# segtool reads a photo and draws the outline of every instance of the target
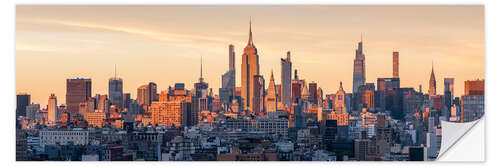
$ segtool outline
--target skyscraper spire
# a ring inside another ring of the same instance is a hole
[[[433,67],[433,60],[432,62],[432,69],[430,78],[429,83],[429,90],[428,94],[432,96],[436,95],[436,81],[434,72]]]
[[[274,81],[273,70],[271,70],[271,74],[270,81]]]
[[[251,24],[251,18],[250,16],[249,27],[249,36],[248,45],[251,45],[249,44],[253,45],[252,33]]]
[[[116,63],[114,66],[114,78],[116,78]]]

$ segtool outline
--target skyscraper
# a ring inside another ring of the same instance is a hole
[[[484,115],[484,111],[485,107],[484,102],[484,80],[467,80],[469,81],[465,81],[465,93],[466,94],[461,97],[461,105],[462,111],[460,120],[463,122],[467,122],[476,120],[480,118]]]
[[[253,78],[254,83],[253,84],[254,86],[252,100],[252,110],[250,110],[250,113],[256,114],[264,111],[264,101],[265,85],[265,81],[262,75],[254,75],[254,80]]]
[[[66,88],[67,86],[66,95],[66,104],[71,117],[74,117],[77,112],[78,114],[80,103],[84,102],[91,97],[92,92],[91,91],[91,79],[77,78],[75,79],[67,79]]]
[[[357,93],[358,89],[359,86],[364,85],[366,80],[365,69],[365,56],[363,52],[363,43],[362,41],[358,43],[358,49],[356,49],[356,56],[354,61],[353,78],[353,89],[352,91],[354,94]]]
[[[436,94],[436,81],[434,72],[433,67],[432,65],[432,70],[429,82],[429,88],[428,92],[429,96],[435,96]]]
[[[447,114],[451,114],[451,110],[453,103],[454,96],[453,93],[454,82],[454,78],[444,78],[444,105],[446,108],[446,112],[447,110],[446,116],[451,116]]]
[[[122,101],[123,108],[127,108],[128,109],[131,102],[131,94],[129,93],[125,93],[121,96],[123,96]]]
[[[242,57],[241,72],[241,92],[243,107],[244,110],[251,110],[254,108],[253,103],[253,96],[255,91],[254,80],[255,76],[260,74],[259,69],[259,57],[257,52],[257,48],[254,45],[252,37],[251,23],[250,21],[249,36],[248,43],[244,50]]]
[[[58,118],[57,117],[57,96],[56,98],[55,94],[51,94],[48,101],[48,122],[51,123],[55,123]]]
[[[31,103],[30,100],[30,95],[25,93],[21,93],[16,95],[16,101],[17,106],[16,109],[16,117],[21,116],[26,116],[26,106],[27,106]]]
[[[337,124],[340,125],[348,125],[349,114],[347,113],[345,103],[344,101],[345,97],[345,92],[343,89],[342,82],[340,82],[340,86],[338,91],[336,92],[335,97],[334,103],[335,105],[334,111],[332,112],[331,117],[335,120],[337,120]]]
[[[267,94],[265,98],[266,113],[267,112],[276,112],[277,108],[277,102],[278,97],[275,83],[274,79],[273,72],[271,72],[271,76],[269,81],[269,85],[267,90]]]
[[[235,56],[234,47],[231,43],[231,45],[229,45],[229,67],[227,72],[222,75],[222,85],[219,91],[220,98],[223,105],[227,105],[231,104],[232,99],[234,99],[235,95],[234,88],[235,90],[235,72],[236,74],[235,67]]]
[[[153,82],[149,82],[148,87],[148,105],[149,105],[154,101],[158,101],[157,84]]]
[[[399,78],[399,52],[393,52],[393,78]]]
[[[449,92],[451,93],[451,97],[454,98],[454,78],[444,78],[444,92],[450,91]]]
[[[235,56],[234,45],[230,44],[229,47],[229,70],[227,71],[235,70]]]
[[[116,66],[115,69],[115,76],[109,79],[108,86],[108,92],[110,100],[112,105],[117,105],[119,108],[123,108],[123,83],[122,79],[117,77],[116,74]]]
[[[292,93],[291,75],[292,63],[290,59],[291,55],[290,50],[289,52],[288,50],[286,59],[281,58],[281,100],[284,107],[291,107],[292,103],[292,97],[291,93]]]
[[[465,95],[483,95],[484,97],[484,80],[469,80],[465,81]]]
[[[137,90],[137,103],[140,105],[148,105],[148,85],[141,85]]]
[[[313,82],[312,82],[310,83],[309,84],[309,93],[313,102],[314,105],[317,105],[318,103],[318,96],[317,87],[317,83]]]

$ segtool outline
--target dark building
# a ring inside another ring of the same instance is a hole
[[[377,108],[381,111],[390,111],[391,116],[395,119],[400,119],[404,117],[404,114],[402,110],[402,98],[400,98],[400,82],[399,78],[378,78],[377,83],[377,96],[378,100],[376,100],[376,104]]]
[[[124,93],[122,97],[123,98],[122,101],[123,99],[122,105],[123,103],[123,108],[127,108],[128,109],[131,102],[131,94],[129,93]]]
[[[121,78],[114,77],[109,79],[108,88],[109,100],[110,98],[111,105],[115,105],[119,107],[119,108],[123,108],[123,82]]]
[[[409,161],[424,161],[426,158],[426,153],[425,153],[426,151],[424,147],[420,146],[415,146],[417,147],[410,147],[409,150]]]
[[[30,95],[28,94],[17,94],[16,99],[17,106],[16,111],[16,117],[21,116],[26,116],[26,106],[27,106],[31,103],[30,99]]]
[[[337,137],[338,133],[337,122],[337,120],[326,120],[325,123],[324,140],[324,144],[326,148],[326,150],[332,151],[333,150],[333,146]]]
[[[78,113],[80,103],[84,102],[91,97],[92,92],[91,91],[91,79],[75,78],[77,79],[67,79],[66,86],[67,87],[66,94],[66,102],[67,108],[70,113],[70,116],[73,117]]]

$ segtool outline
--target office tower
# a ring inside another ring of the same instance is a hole
[[[123,83],[122,79],[117,77],[116,74],[116,65],[115,68],[115,76],[109,79],[108,86],[108,93],[111,103],[111,105],[115,105],[119,107],[120,108],[124,108],[123,105]]]
[[[465,81],[465,95],[483,95],[484,97],[484,80],[469,80]]]
[[[254,84],[253,82],[254,87],[253,91],[252,102],[253,107],[250,113],[256,114],[264,111],[264,104],[265,82],[263,76],[259,75],[254,75],[254,80],[253,78]]]
[[[429,88],[428,92],[429,96],[435,96],[436,94],[436,81],[434,72],[433,67],[432,65],[432,70],[429,82]]]
[[[201,59],[200,66],[200,75],[199,82],[198,82],[194,84],[195,92],[195,97],[198,98],[203,98],[208,96],[208,83],[204,82],[203,74],[203,70],[202,61]]]
[[[353,88],[352,90],[353,94],[356,94],[358,90],[358,87],[365,84],[366,77],[365,72],[365,56],[363,52],[363,43],[362,41],[358,43],[358,49],[356,49],[356,54],[354,62],[353,79]]]
[[[452,105],[453,105],[453,96],[454,82],[454,78],[444,78],[444,104],[445,110],[442,111],[446,111],[445,115],[443,115],[447,117],[446,118],[450,117]]]
[[[363,110],[363,108],[369,109],[373,109],[376,107],[369,104],[374,103],[376,102],[370,100],[375,100],[374,99],[374,96],[373,99],[370,97],[372,92],[375,97],[375,84],[373,83],[365,83],[365,85],[362,85],[358,87],[358,91],[357,95],[354,100],[355,108],[359,109],[358,110],[358,111]],[[346,105],[346,107],[348,106],[350,105]]]
[[[367,160],[369,152],[369,148],[370,140],[362,137],[361,139],[355,139],[354,142],[354,156],[357,160],[362,161]],[[361,132],[365,132],[367,131],[363,131]],[[363,136],[366,136],[366,132],[365,135]]]
[[[484,115],[484,80],[467,80],[469,81],[465,81],[465,93],[466,94],[461,97],[461,121],[464,122],[468,122],[476,120],[480,118]]]
[[[393,78],[399,78],[399,52],[393,52]]]
[[[257,48],[254,45],[252,37],[251,24],[250,21],[249,36],[248,43],[244,50],[242,57],[241,72],[241,94],[243,106],[243,110],[251,110],[254,108],[253,101],[254,101],[253,92],[255,92],[255,88],[254,83],[256,83],[254,80],[255,76],[260,74],[259,69],[259,57],[257,52]]]
[[[313,102],[313,105],[317,105],[318,103],[318,94],[317,83],[313,82],[309,83],[309,93]]]
[[[57,117],[57,96],[56,98],[55,94],[51,94],[48,101],[48,122],[53,123],[55,123],[58,118]]]
[[[98,112],[108,113],[110,109],[110,100],[109,100],[107,95],[96,95],[97,99],[96,98],[97,108]]]
[[[235,69],[235,56],[234,45],[230,44],[229,47],[229,69],[228,71],[236,70]]]
[[[152,123],[153,125],[164,126],[169,126],[180,127],[180,126],[188,124],[189,116],[188,112],[190,109],[191,103],[189,103],[184,100],[175,100],[171,101],[159,101],[151,103]]]
[[[343,125],[341,126],[348,125],[349,114],[347,113],[344,98],[345,100],[345,92],[343,89],[342,82],[340,82],[340,86],[338,91],[337,91],[335,95],[334,106],[335,106],[334,110],[331,115],[331,118],[335,120],[337,120],[337,125]]]
[[[128,109],[131,102],[131,94],[129,93],[125,93],[121,96],[123,97],[122,100],[123,108],[127,108]]]
[[[271,72],[271,76],[269,81],[269,85],[267,90],[267,94],[265,98],[266,113],[267,112],[276,112],[277,108],[278,95],[274,79],[273,72]]]
[[[26,106],[26,118],[31,120],[35,120],[37,114],[40,109],[40,104],[37,104],[33,103]]]
[[[451,93],[451,97],[454,98],[454,78],[444,78],[444,92],[450,91],[449,92]]]
[[[297,72],[297,69],[295,69],[294,74],[294,80],[292,80],[292,101],[293,103],[297,103],[299,98],[301,98],[302,84],[301,80],[299,80]]]
[[[137,90],[137,103],[140,105],[148,105],[148,85],[141,85]]]
[[[77,79],[67,79],[66,86],[66,104],[71,117],[74,118],[79,111],[79,105],[84,102],[90,98],[92,93],[91,90],[91,79],[75,78]]]
[[[292,103],[292,86],[291,82],[292,80],[291,75],[292,63],[290,59],[291,55],[290,50],[289,52],[288,50],[286,59],[281,58],[281,99],[283,106],[287,108],[291,107]]]
[[[296,105],[294,105],[293,113],[295,126],[295,129],[299,130],[305,128],[305,119],[304,112],[307,108],[307,102],[304,100],[299,98],[297,101]]]
[[[26,116],[26,106],[28,106],[31,102],[30,95],[25,93],[21,93],[16,95],[16,105],[17,103],[16,112],[16,117],[21,116]]]
[[[333,144],[335,143],[338,133],[338,131],[337,120],[326,120],[325,123],[324,141],[326,143],[324,143],[326,147],[327,150],[333,150]]]
[[[149,82],[148,85],[148,105],[149,105],[154,101],[158,101],[157,84],[153,82]]]
[[[396,119],[401,119],[404,115],[402,112],[402,98],[400,98],[400,92],[399,94],[400,84],[400,79],[398,78],[378,78],[377,81],[377,87],[376,104],[375,104],[378,109],[382,111],[390,111],[392,117]]]
[[[362,96],[362,104],[366,105],[366,108],[369,109],[374,109],[375,107],[375,91],[373,90],[366,90]]]
[[[139,105],[143,105],[148,106],[154,101],[158,101],[157,87],[156,83],[152,82],[149,82],[149,83],[145,85],[141,85],[137,90],[137,101]]]
[[[235,85],[235,56],[234,47],[231,43],[231,45],[229,45],[229,68],[227,72],[222,75],[222,85],[220,89],[219,90],[220,99],[222,104],[227,107],[227,106],[231,104],[232,99],[236,98],[235,97],[235,91],[234,93]]]

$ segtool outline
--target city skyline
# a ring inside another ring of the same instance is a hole
[[[55,93],[59,101],[65,102],[65,78],[91,78],[93,83],[92,96],[96,94],[107,94],[108,86],[107,81],[114,76],[113,65],[118,65],[118,77],[123,79],[123,93],[130,93],[135,99],[137,87],[154,81],[158,86],[158,91],[165,90],[176,83],[185,83],[190,90],[199,77],[199,55],[204,57],[204,78],[216,95],[221,84],[220,77],[227,69],[227,61],[219,61],[227,58],[229,44],[235,45],[235,66],[241,66],[241,57],[248,38],[248,20],[250,16],[244,11],[254,9],[254,6],[233,6],[226,8],[219,6],[202,7],[196,6],[131,7],[121,6],[72,6],[18,6],[16,24],[16,92],[28,92],[32,97],[31,101],[44,105],[51,93]],[[352,62],[355,56],[356,45],[363,33],[367,83],[375,83],[377,78],[392,77],[392,51],[399,51],[399,75],[402,87],[412,87],[418,90],[418,85],[422,84],[422,91],[427,93],[428,87],[427,83],[431,70],[431,63],[434,62],[437,94],[443,94],[443,78],[448,77],[455,78],[455,95],[463,95],[464,80],[484,78],[484,19],[482,6],[471,7],[449,6],[377,6],[373,7],[363,6],[261,6],[262,13],[251,13],[252,20],[253,40],[260,56],[261,74],[267,82],[271,73],[281,74],[280,58],[286,57],[286,51],[291,50],[292,70],[298,69],[299,77],[309,82],[315,81],[325,94],[335,93],[339,86],[339,82],[352,83]],[[280,16],[264,17],[265,13],[282,12],[293,15],[292,10],[305,15],[317,13],[312,9],[332,11],[328,8],[334,8],[344,15],[351,14],[352,20],[337,19],[328,24],[321,21],[328,21],[324,18],[309,20],[299,16],[296,20],[289,20],[291,16],[284,15],[282,20],[276,19]],[[174,12],[185,9],[196,11],[195,16],[202,16],[203,11],[214,19],[195,22],[188,12]],[[129,11],[133,14],[142,11],[148,11],[145,15],[109,20],[115,17],[118,11]],[[417,11],[419,16],[412,18],[415,23],[427,22],[427,29],[418,24],[404,25],[402,19]],[[377,24],[372,29],[364,26],[372,24],[375,17],[389,26],[402,26],[401,29],[391,29],[383,30],[384,26]],[[154,22],[169,16],[188,23],[169,24]],[[236,67],[236,86],[240,86],[241,69]],[[477,17],[466,16],[459,22],[447,18],[470,14]],[[423,16],[438,11],[440,15],[430,19]],[[373,10],[385,11],[377,16],[368,16]],[[194,32],[200,26],[207,26],[202,33]],[[342,20],[351,30],[342,29]],[[345,92],[352,92],[350,86],[344,86]],[[275,77],[276,84],[281,84],[281,77]],[[340,39],[335,39],[336,32],[342,35]],[[185,72],[177,73],[178,68],[184,68]],[[40,87],[32,87],[35,81],[39,83]],[[393,16],[394,12],[401,12],[401,16]],[[221,7],[225,10],[213,13]],[[38,15],[37,19],[32,19],[31,15]],[[408,30],[413,30],[415,34],[408,34]],[[177,30],[180,25],[186,29]],[[352,24],[358,25],[354,30]],[[386,9],[394,9],[389,13]],[[454,29],[446,29],[447,25]],[[390,35],[385,37],[379,33]]]

